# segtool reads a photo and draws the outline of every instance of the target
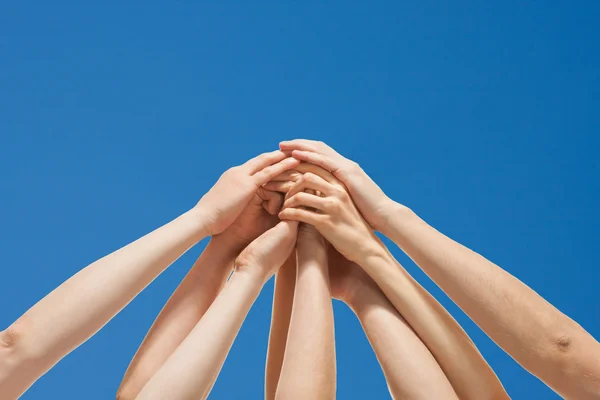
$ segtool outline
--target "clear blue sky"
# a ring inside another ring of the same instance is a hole
[[[599,229],[600,79],[600,3],[596,1],[496,2],[327,2],[273,2],[248,5],[235,4],[201,5],[191,2],[37,2],[4,2],[0,7],[0,190],[1,230],[0,329],[4,328],[38,300],[82,267],[174,218],[192,206],[226,168],[276,147],[279,140],[302,137],[322,139],[358,162],[396,200],[412,207],[435,227],[500,264],[600,338],[598,248]],[[99,333],[39,380],[23,399],[105,399],[113,397],[125,369],[158,311],[201,251],[204,242],[180,259]],[[261,398],[263,390],[263,375],[273,283],[268,283],[249,314],[212,393],[211,399]],[[342,304],[335,304],[339,399],[389,398],[384,378],[356,319]],[[392,251],[413,275],[444,304],[469,333],[515,399],[551,399],[557,397],[500,350],[394,246]]]

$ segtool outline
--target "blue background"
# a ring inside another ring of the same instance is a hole
[[[506,268],[599,338],[600,334],[598,230],[600,94],[600,5],[599,1],[496,2],[327,2],[260,2],[256,4],[197,4],[190,2],[3,2],[0,6],[0,188],[1,228],[0,329],[5,328],[44,295],[89,263],[139,237],[190,208],[226,168],[276,147],[279,140],[301,137],[322,139],[357,162],[395,199],[413,208],[434,226]],[[23,399],[112,399],[126,367],[158,311],[201,251],[202,243],[180,259],[91,340],[76,350],[33,386]],[[269,283],[249,314],[212,393],[212,399],[261,398],[273,282]],[[356,319],[345,306],[335,303],[338,362],[338,397],[342,399],[389,398],[383,375]],[[394,246],[393,251],[410,272],[445,305],[470,334],[514,398],[555,398],[554,394],[499,349]]]

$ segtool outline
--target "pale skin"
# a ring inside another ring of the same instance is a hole
[[[396,399],[457,399],[456,394],[434,357],[373,281],[360,267],[344,258],[332,246],[328,245],[328,263],[331,296],[348,304],[358,317],[376,354],[385,375],[391,395]],[[266,400],[274,400],[281,369],[294,295],[295,275],[295,264],[289,262],[278,271],[275,287],[271,328],[266,373]],[[301,178],[303,172],[314,171],[319,169],[305,164],[292,171],[286,172],[265,186],[271,189],[286,192]]]
[[[438,399],[458,399],[455,391],[432,354],[398,312],[376,284],[358,265],[347,260],[330,245],[329,248],[330,279],[333,296],[347,304],[357,316],[380,364],[387,381],[391,396],[395,399],[417,400]]]
[[[260,155],[242,165],[228,170],[194,208],[147,235],[84,268],[41,300],[4,331],[0,332],[0,392],[5,400],[17,398],[39,378],[65,356],[92,336],[182,254],[205,237],[222,233],[238,218],[258,189],[274,177],[295,166],[299,163],[280,151]]]
[[[563,397],[577,399],[597,399],[600,395],[600,344],[578,324],[553,306],[522,282],[495,264],[442,234],[418,217],[412,210],[390,199],[372,179],[354,162],[345,158],[324,143],[299,139],[279,144],[283,151],[293,151],[292,155],[299,160],[317,165],[329,171],[344,183],[362,216],[371,227],[389,237],[421,267],[445,292],[459,306],[504,350],[526,369],[545,383]],[[376,281],[379,274],[374,267],[372,271],[365,269]],[[384,271],[386,262],[378,261],[379,267]]]
[[[274,214],[280,209],[283,199],[281,194],[264,190],[261,186],[256,192],[241,215],[224,232],[213,237],[202,254],[171,297],[155,321],[129,366],[117,393],[117,400],[135,399],[144,386],[191,331],[210,306],[224,285],[233,268],[233,262],[242,250],[261,234],[276,225],[279,220]]]
[[[293,220],[313,225],[345,258],[361,266],[373,279],[431,352],[444,372],[459,398],[472,399],[499,399],[508,397],[496,376],[467,335],[445,309],[406,272],[374,234],[371,228],[361,216],[342,184],[329,173],[320,169],[320,175],[308,171],[289,188],[283,210],[279,215],[282,220]],[[319,194],[307,193],[308,189]]]
[[[285,261],[293,250],[297,235],[297,222],[283,221],[263,234],[249,245],[235,261],[235,272],[204,315],[189,334],[142,389],[137,399],[194,400],[207,398],[229,351],[244,320],[253,303],[258,296],[264,284]]]
[[[298,235],[297,250],[297,267],[296,282],[284,356],[276,391],[275,399],[336,399],[336,372],[334,328],[333,314],[329,284],[327,253],[326,244],[323,238],[313,227],[301,224]]]
[[[275,280],[271,321],[265,373],[265,400],[273,400],[275,397],[283,363],[292,310],[295,289],[296,277],[296,255],[293,251],[292,254],[284,264],[277,272]]]

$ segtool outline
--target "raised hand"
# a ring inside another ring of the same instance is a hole
[[[346,258],[351,261],[357,262],[370,253],[370,249],[379,248],[379,243],[371,228],[362,217],[346,190],[333,177],[322,174],[326,179],[311,172],[306,172],[293,185],[287,193],[283,211],[278,216],[283,220],[290,220],[302,222],[312,225]],[[306,191],[312,189],[312,194]]]
[[[236,273],[244,273],[248,272],[254,276],[259,276],[264,282],[285,262],[295,246],[298,233],[298,223],[294,221],[281,221],[274,227],[264,233],[252,242],[237,258],[235,264]]]
[[[226,171],[209,191],[201,199],[195,208],[209,219],[208,234],[214,235],[224,232],[242,213],[254,196],[263,194],[262,204],[266,200],[265,208],[270,211],[277,208],[276,199],[271,197],[267,198],[264,192],[260,192],[262,186],[273,178],[298,165],[299,161],[288,156],[281,150],[260,155],[239,166],[233,167]]]
[[[281,142],[280,147],[281,151],[292,152],[293,157],[301,161],[319,166],[329,171],[346,186],[354,202],[366,220],[373,229],[381,231],[385,229],[387,221],[387,217],[390,207],[397,206],[365,172],[357,163],[344,157],[323,142],[300,139]]]
[[[229,244],[239,252],[255,239],[266,231],[272,228],[280,221],[277,215],[282,206],[284,198],[283,194],[265,189],[261,186],[252,197],[246,207],[233,223],[222,233],[217,236]]]

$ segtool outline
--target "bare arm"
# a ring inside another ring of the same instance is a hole
[[[0,390],[6,398],[17,398],[42,375],[66,355],[94,334],[166,268],[182,254],[204,237],[206,223],[198,212],[191,211],[149,234],[119,250],[93,263],[79,272],[53,291],[30,309],[2,334],[4,346],[0,347]]]
[[[388,236],[397,244],[504,350],[526,369],[564,397],[582,399],[598,398],[600,394],[600,344],[579,325],[547,302],[533,290],[501,268],[437,231],[419,218],[409,209],[392,201],[357,164],[345,158],[323,143],[304,140],[281,143],[281,150],[293,152],[293,157],[322,167],[331,172],[346,185],[361,213],[372,227]]]
[[[213,237],[201,256],[179,286],[157,318],[129,367],[117,394],[117,398],[125,400],[134,399],[152,376],[175,350],[205,313],[218,294],[232,270],[234,260],[247,245],[278,222],[278,218],[274,215],[280,208],[282,201],[282,195],[259,188],[238,218],[222,233]]]
[[[292,310],[296,279],[296,255],[294,251],[276,274],[271,322],[267,355],[265,379],[265,400],[273,400],[275,397],[283,363],[284,356]]]
[[[123,400],[134,399],[148,381],[191,331],[212,303],[225,283],[232,270],[234,260],[238,253],[225,237],[217,236],[211,240],[202,254],[168,301],[153,324],[129,366],[117,394],[117,399]]]
[[[502,386],[471,340],[444,308],[427,292],[397,263],[378,239],[355,207],[348,193],[335,179],[327,173],[322,174],[330,181],[312,173],[305,173],[288,192],[280,218],[308,223],[316,227],[343,256],[359,265],[369,274],[433,354],[460,398],[471,399],[485,399],[508,398]],[[313,195],[306,192],[307,189],[319,192],[322,196]]]
[[[6,330],[0,333],[0,391],[6,399],[18,397],[42,375],[65,356],[95,333],[177,258],[205,236],[223,232],[239,216],[258,189],[272,178],[297,165],[297,161],[289,158],[281,151],[261,155],[240,166],[228,170],[193,209],[160,228],[84,268],[36,304]]]
[[[329,260],[332,295],[347,304],[357,316],[384,372],[392,398],[413,400],[422,399],[458,399],[446,376],[429,350],[402,317],[371,278],[357,265],[346,260],[334,249],[330,247]]]
[[[206,399],[241,326],[252,304],[266,281],[285,260],[292,250],[296,237],[297,224],[282,222],[253,242],[236,260],[236,270],[221,292],[205,314],[182,343],[144,387],[137,398],[141,400],[148,399],[189,400]]]
[[[386,233],[501,347],[525,368],[542,380],[564,397],[582,399],[595,399],[600,397],[600,344],[577,323],[558,310],[521,281],[488,260],[442,234],[430,226],[405,207],[398,205],[390,211],[392,216]]]
[[[335,399],[336,391],[336,374],[333,313],[329,285],[327,254],[324,238],[312,227],[300,225],[297,247],[297,275],[290,324],[282,369],[277,389],[276,399]]]
[[[503,387],[491,368],[483,358],[475,345],[461,327],[443,307],[422,286],[418,284],[388,252],[381,249],[365,258],[361,265],[373,279],[431,352],[446,375],[460,398],[469,399],[509,399]]]

